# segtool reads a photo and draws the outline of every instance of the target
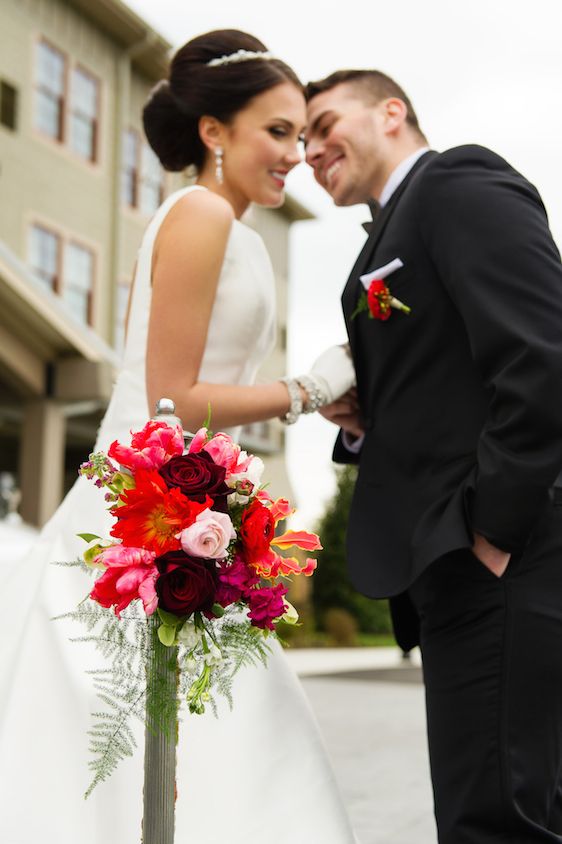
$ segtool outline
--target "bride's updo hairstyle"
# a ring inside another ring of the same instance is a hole
[[[150,144],[165,170],[180,171],[191,165],[200,169],[208,152],[199,135],[198,122],[203,115],[212,116],[226,124],[256,96],[284,82],[291,82],[302,91],[302,85],[290,67],[276,58],[260,57],[214,65],[208,63],[244,51],[255,53],[268,53],[264,44],[253,36],[237,30],[217,30],[196,37],[179,49],[172,59],[168,79],[160,82],[153,90],[143,110],[144,131]]]

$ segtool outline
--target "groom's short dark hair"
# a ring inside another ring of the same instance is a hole
[[[403,101],[407,109],[406,121],[420,136],[425,138],[420,128],[417,116],[410,100],[403,89],[390,77],[380,71],[374,70],[339,70],[320,80],[308,83],[305,87],[305,95],[307,102],[316,96],[335,87],[340,84],[346,83],[354,87],[363,99],[370,103],[375,104],[388,98],[396,97]]]

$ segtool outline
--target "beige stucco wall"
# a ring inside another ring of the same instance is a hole
[[[116,284],[131,278],[140,240],[149,218],[142,212],[122,207],[119,194],[121,129],[131,127],[142,130],[141,108],[154,82],[133,68],[124,48],[65,0],[0,0],[0,77],[18,89],[18,126],[15,132],[0,125],[0,240],[25,263],[28,258],[28,229],[33,222],[41,223],[91,248],[96,256],[93,327],[106,342],[113,343]],[[69,67],[79,64],[101,81],[101,101],[98,162],[92,165],[80,159],[68,147],[43,136],[34,128],[35,45],[41,36],[67,55]],[[278,319],[277,346],[259,374],[262,379],[271,380],[285,374],[285,345],[288,280],[288,237],[290,218],[282,212],[255,208],[249,214],[249,222],[260,232],[272,259],[277,282]],[[0,380],[0,471],[3,456],[17,448],[21,405],[9,382]],[[284,459],[284,427],[274,420],[270,425],[270,453],[264,455],[273,494],[291,495]],[[65,437],[76,447],[95,434],[99,411],[88,417],[70,416]],[[31,338],[10,323],[10,349],[16,342],[31,345]],[[182,175],[168,173],[165,184],[167,193],[184,184]],[[9,405],[11,423],[2,435],[2,419]],[[39,368],[49,361],[47,353],[38,364]]]

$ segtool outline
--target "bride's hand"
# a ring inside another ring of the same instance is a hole
[[[344,395],[356,384],[356,377],[348,345],[335,345],[325,350],[314,362],[308,374],[317,382],[325,398],[324,404],[330,404]]]

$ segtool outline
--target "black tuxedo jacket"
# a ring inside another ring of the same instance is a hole
[[[547,501],[549,492],[562,466],[562,268],[538,191],[504,160],[481,146],[462,146],[440,154],[431,151],[422,156],[379,215],[348,280],[342,301],[356,371],[360,406],[366,429],[348,530],[348,555],[351,579],[360,591],[372,597],[394,596],[404,591],[431,562],[448,552],[473,546],[473,531],[484,535],[495,545],[512,553],[524,548]],[[412,308],[410,316],[394,309],[386,323],[371,318],[364,312],[351,319],[362,287],[358,277],[399,257],[405,265],[385,279],[392,294]],[[337,463],[358,461],[341,442],[341,431],[333,455]]]

